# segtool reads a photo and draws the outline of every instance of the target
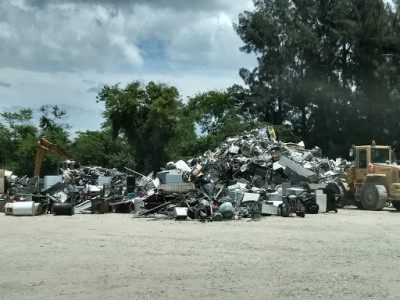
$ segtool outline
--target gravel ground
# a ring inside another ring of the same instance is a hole
[[[262,218],[260,222],[247,219],[234,221],[203,223],[192,221],[161,220],[132,218],[131,214],[115,214],[93,215],[17,217],[0,214],[0,299],[215,299],[400,299],[400,291],[397,282],[400,242],[399,236],[400,214],[390,209],[378,212],[343,209],[336,213],[330,213],[287,218],[272,216]]]

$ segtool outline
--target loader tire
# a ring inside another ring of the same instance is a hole
[[[396,210],[400,210],[400,201],[392,201],[392,204],[395,209],[396,207]]]
[[[361,202],[362,201],[355,201],[355,206],[359,209],[363,210],[364,208]]]
[[[381,210],[385,207],[387,200],[387,192],[385,186],[383,185],[376,184],[372,182],[366,182],[363,186],[361,190],[361,203],[364,209],[367,210],[374,210],[376,211]]]

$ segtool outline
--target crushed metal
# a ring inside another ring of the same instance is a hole
[[[209,150],[201,156],[185,161],[169,162],[159,173],[144,175],[125,167],[125,172],[99,167],[83,167],[76,169],[64,169],[59,177],[49,178],[58,182],[44,189],[39,177],[19,177],[9,174],[5,178],[6,192],[0,200],[0,210],[2,201],[32,201],[43,204],[43,212],[52,213],[54,203],[70,203],[74,206],[73,213],[133,213],[134,217],[158,217],[182,220],[219,221],[246,218],[256,221],[260,220],[261,216],[270,215],[303,217],[310,213],[336,211],[336,191],[328,187],[339,178],[341,159],[332,160],[324,157],[320,148],[306,149],[303,143],[286,143],[276,140],[266,128],[261,128],[236,137],[227,138],[215,151]]]

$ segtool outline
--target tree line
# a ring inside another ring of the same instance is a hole
[[[7,168],[21,175],[33,174],[37,139],[44,136],[61,147],[74,159],[82,165],[97,165],[105,167],[122,169],[126,166],[141,172],[158,171],[166,162],[184,158],[195,157],[219,145],[226,137],[239,134],[252,128],[273,124],[280,140],[296,142],[303,140],[308,148],[319,146],[327,157],[346,157],[351,144],[368,144],[374,139],[379,144],[387,144],[397,148],[400,141],[399,115],[400,111],[400,26],[399,1],[389,4],[381,0],[254,0],[254,10],[241,13],[234,28],[243,42],[242,52],[257,56],[258,64],[253,70],[242,69],[238,72],[243,79],[244,85],[234,85],[223,91],[214,90],[196,94],[183,103],[176,87],[162,83],[133,81],[125,86],[115,84],[105,85],[94,100],[104,104],[104,122],[100,131],[78,132],[72,140],[67,126],[61,122],[66,113],[57,106],[45,105],[40,108],[41,118],[38,126],[31,125],[33,111],[27,108],[15,113],[2,112],[0,126],[0,168]],[[58,166],[57,158],[46,154],[41,174],[53,174]]]
[[[240,74],[249,88],[237,87],[243,105],[241,107],[250,117],[276,124],[286,124],[310,146],[319,145],[327,156],[345,156],[351,144],[369,144],[374,138],[378,143],[399,146],[400,130],[399,122],[400,104],[399,82],[400,60],[400,36],[399,1],[363,0],[254,0],[255,10],[243,12],[239,17],[239,23],[234,27],[244,43],[242,51],[255,54],[258,60],[258,66],[252,70],[241,69]]]

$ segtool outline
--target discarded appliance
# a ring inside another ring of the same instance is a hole
[[[175,169],[177,170],[171,170],[159,172],[158,171],[157,176],[160,180],[162,184],[177,183],[181,183],[182,181],[182,175],[179,170]]]
[[[174,207],[173,212],[173,217],[176,219],[187,219],[188,216],[187,211],[188,213],[188,208],[186,207]]]
[[[282,200],[278,201],[280,200],[276,201],[263,201],[261,210],[261,214],[264,215],[278,215],[278,209],[283,203],[283,201]]]

